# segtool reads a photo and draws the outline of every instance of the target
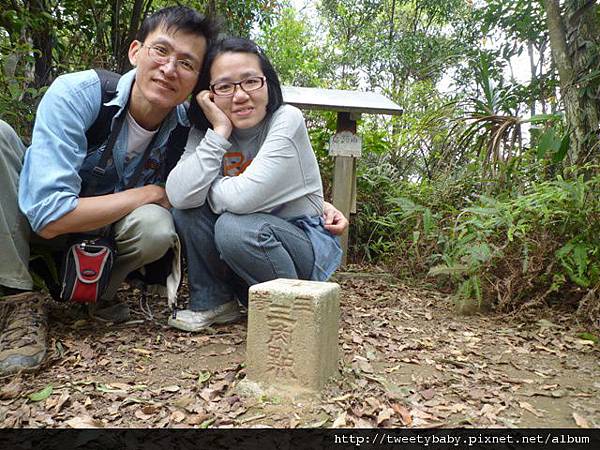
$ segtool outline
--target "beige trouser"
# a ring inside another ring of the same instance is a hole
[[[138,208],[114,224],[114,230],[118,254],[114,264],[110,281],[107,290],[103,296],[104,299],[112,299],[120,285],[124,281],[128,274],[144,266],[161,258],[170,248],[174,248],[177,240],[177,236],[173,220],[169,210],[155,204],[148,204]]]
[[[19,175],[21,171],[23,158],[26,149],[22,142],[13,129],[5,122],[0,119],[0,286],[26,290],[32,288],[33,284],[28,270],[29,256],[29,241],[30,229],[28,221],[20,211],[18,205],[18,193]]]

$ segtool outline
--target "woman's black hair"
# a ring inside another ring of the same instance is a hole
[[[277,110],[283,103],[283,96],[279,79],[277,74],[271,63],[263,51],[256,43],[249,39],[234,37],[228,37],[217,41],[209,47],[198,81],[193,93],[188,114],[189,114],[190,122],[200,130],[204,131],[212,126],[201,109],[196,100],[196,94],[201,91],[209,89],[210,81],[210,70],[217,56],[227,52],[238,53],[249,53],[254,54],[258,57],[261,69],[267,81],[268,97],[268,101],[266,109],[268,115]]]

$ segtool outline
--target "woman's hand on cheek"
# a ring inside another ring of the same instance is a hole
[[[231,133],[233,127],[231,122],[224,112],[213,102],[213,94],[207,90],[203,90],[197,94],[196,99],[206,117],[212,125],[215,132],[228,139]]]

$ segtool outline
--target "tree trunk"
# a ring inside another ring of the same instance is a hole
[[[598,68],[598,52],[600,48],[600,25],[596,0],[572,0],[565,2],[565,10],[567,21],[567,42],[576,75],[576,87],[578,91],[578,104],[581,122],[587,133],[582,150],[578,155],[577,163],[582,164],[594,160],[598,161],[600,138],[599,128],[600,120],[600,82],[598,75],[594,75]]]
[[[215,17],[217,13],[218,9],[215,0],[208,0],[206,3],[205,10],[207,15],[210,16]]]
[[[531,87],[536,85],[537,77],[537,67],[535,63],[534,56],[534,48],[533,44],[530,39],[527,44],[528,54],[529,58],[531,79],[530,83]],[[535,117],[536,111],[536,100],[532,94],[530,101],[530,115]]]
[[[121,35],[119,26],[120,22],[121,0],[112,0],[112,31],[111,35],[112,53],[113,58],[117,65],[120,58],[121,39]]]
[[[594,0],[571,0],[566,2],[565,13],[561,12],[559,0],[545,0],[545,4],[552,54],[559,73],[560,85],[567,123],[571,133],[571,143],[569,156],[572,163],[580,165],[590,161],[594,158],[593,151],[598,154],[598,128],[600,113],[597,99],[598,91],[594,88],[598,83],[584,78],[594,69],[590,63],[593,59],[598,33],[598,25]]]
[[[396,0],[393,0],[392,3],[391,8],[390,25],[389,36],[389,40],[390,44],[393,42],[394,32],[395,25],[394,27],[395,14]]]
[[[29,12],[32,18],[36,18],[36,24],[31,30],[31,36],[33,48],[39,50],[35,54],[35,68],[34,87],[38,89],[49,84],[51,80],[52,60],[52,46],[53,42],[52,35],[52,25],[47,17],[43,17],[42,13],[49,14],[47,0],[35,0],[29,2]]]
[[[143,13],[148,10],[153,0],[147,0],[148,4],[145,4],[145,0],[135,0],[133,6],[127,34],[124,40],[120,44],[118,51],[117,70],[122,73],[130,69],[131,65],[128,58],[128,51],[130,43],[135,39],[139,28],[144,18]]]
[[[542,114],[547,114],[547,105],[546,100],[548,96],[546,85],[546,79],[544,75],[545,56],[546,50],[547,40],[544,40],[541,44],[538,50],[540,55],[539,64],[539,83],[540,99]],[[554,70],[551,69],[550,74],[554,73]]]

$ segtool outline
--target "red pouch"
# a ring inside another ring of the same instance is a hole
[[[88,303],[96,303],[105,291],[109,281],[116,254],[116,247],[113,239],[106,237],[98,237],[90,239],[75,239],[68,248],[64,259],[61,274],[61,288],[60,299],[65,302]]]

